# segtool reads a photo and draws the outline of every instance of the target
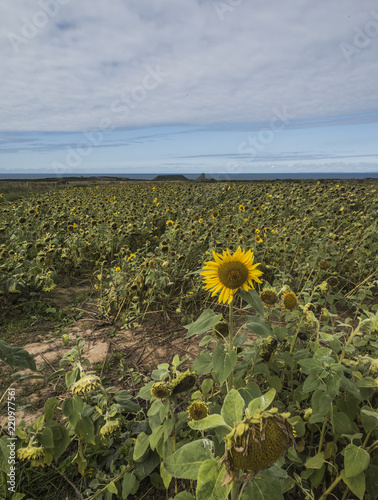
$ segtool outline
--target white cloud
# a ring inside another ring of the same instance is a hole
[[[360,114],[378,113],[378,65],[376,57],[378,42],[378,9],[374,0],[342,0],[321,0],[314,2],[301,0],[241,1],[238,6],[228,0],[207,1],[181,0],[161,0],[154,2],[143,0],[80,0],[14,0],[1,7],[0,50],[2,64],[0,85],[1,131],[67,131],[97,129],[102,120],[107,119],[113,127],[130,127],[168,124],[259,123],[269,122],[276,108],[287,107],[294,121],[341,119],[347,115],[358,123]],[[213,6],[228,5],[222,20]],[[148,76],[153,69],[160,74],[156,86]]]

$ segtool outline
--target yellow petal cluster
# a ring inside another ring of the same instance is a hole
[[[254,256],[251,250],[245,251],[239,247],[232,255],[228,249],[219,254],[213,251],[214,261],[210,261],[206,262],[201,273],[206,289],[212,292],[212,296],[219,294],[218,303],[230,303],[236,292],[240,289],[247,291],[251,288],[254,288],[253,281],[261,283],[259,277],[264,273],[256,268],[261,264],[253,264],[254,260]]]

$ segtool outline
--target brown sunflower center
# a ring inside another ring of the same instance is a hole
[[[284,298],[284,305],[286,309],[292,310],[296,308],[298,304],[298,301],[294,293],[290,292],[286,294]]]
[[[248,270],[246,266],[242,262],[238,261],[231,261],[220,265],[218,269],[218,273],[219,279],[223,286],[230,289],[236,289],[241,287],[247,281],[248,277]]]

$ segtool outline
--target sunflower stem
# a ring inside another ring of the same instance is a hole
[[[364,320],[357,325],[356,329],[352,329],[352,331],[344,346],[344,347],[339,359],[339,363],[341,363],[342,362],[347,351],[346,352],[346,347],[351,343],[354,338],[359,332],[362,325],[370,321],[371,319],[372,318],[368,318]]]
[[[301,326],[301,321],[299,321],[299,323],[293,339],[292,344],[290,350],[290,354],[292,354],[294,350],[295,345],[297,340],[297,338],[299,334]]]
[[[239,498],[239,484],[237,481],[233,481],[231,492],[231,500],[238,500]]]
[[[319,443],[318,448],[318,452],[319,454],[322,450],[323,444],[326,428],[327,422],[328,422],[328,418],[327,415],[324,419],[322,428]]]
[[[173,429],[172,436],[174,451],[175,453],[177,448],[176,431],[176,420],[175,415],[170,404],[169,411],[170,415],[174,423]],[[176,476],[174,479],[174,484],[175,492],[176,496],[178,492],[178,484]]]
[[[233,341],[234,343],[233,334],[233,306],[234,298],[230,301],[229,308],[229,352],[231,353],[233,350]],[[227,380],[227,392],[230,392],[233,387],[233,373],[231,372]]]
[[[245,488],[248,483],[246,481],[242,486],[238,494],[238,500],[242,498],[243,494]]]
[[[319,499],[320,500],[325,500],[327,497],[331,492],[337,485],[342,479],[342,477],[340,474],[333,482],[329,487],[322,495]]]

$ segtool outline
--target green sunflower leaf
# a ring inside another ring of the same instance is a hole
[[[231,427],[234,423],[242,420],[245,406],[244,400],[238,391],[232,388],[226,396],[222,407],[221,414],[224,419]]]
[[[213,458],[212,451],[212,442],[206,439],[200,439],[184,445],[180,448],[163,462],[166,471],[174,477],[185,479],[197,480],[199,470],[203,462]]]
[[[194,322],[190,324],[184,326],[188,331],[188,332],[185,338],[188,338],[195,335],[199,335],[208,331],[214,327],[217,322],[221,320],[222,314],[216,314],[210,309],[205,309],[198,319]]]
[[[346,445],[344,456],[345,478],[348,478],[359,475],[362,472],[368,467],[370,460],[370,456],[368,452],[360,447],[353,444]]]
[[[250,289],[249,291],[241,290],[238,293],[241,298],[246,301],[248,305],[243,309],[246,309],[252,307],[256,312],[258,315],[263,316],[264,312],[264,304],[259,295],[254,289]]]
[[[213,370],[217,377],[221,386],[225,382],[227,378],[232,372],[236,364],[237,360],[237,354],[235,351],[231,351],[225,350],[224,344],[223,346],[222,344],[215,347],[212,361],[213,365]]]
[[[270,468],[259,473],[247,486],[244,491],[242,498],[242,500],[285,500],[282,491],[281,484],[279,479]]]
[[[345,483],[352,492],[359,500],[363,500],[365,495],[366,485],[365,478],[365,474],[362,472],[352,477],[346,477],[346,471],[342,469],[341,474],[342,478]]]
[[[258,317],[252,316],[247,316],[246,319],[246,326],[248,330],[255,334],[263,337],[267,337],[273,335],[273,333],[269,325]]]
[[[231,431],[231,427],[229,427],[224,419],[221,415],[217,414],[213,414],[199,420],[193,420],[188,423],[189,427],[193,429],[202,431],[221,426],[228,427]]]
[[[32,355],[24,349],[20,347],[16,346],[11,346],[6,342],[0,339],[0,359],[13,368],[15,367],[22,368],[28,368],[33,371],[37,371],[35,361]]]

